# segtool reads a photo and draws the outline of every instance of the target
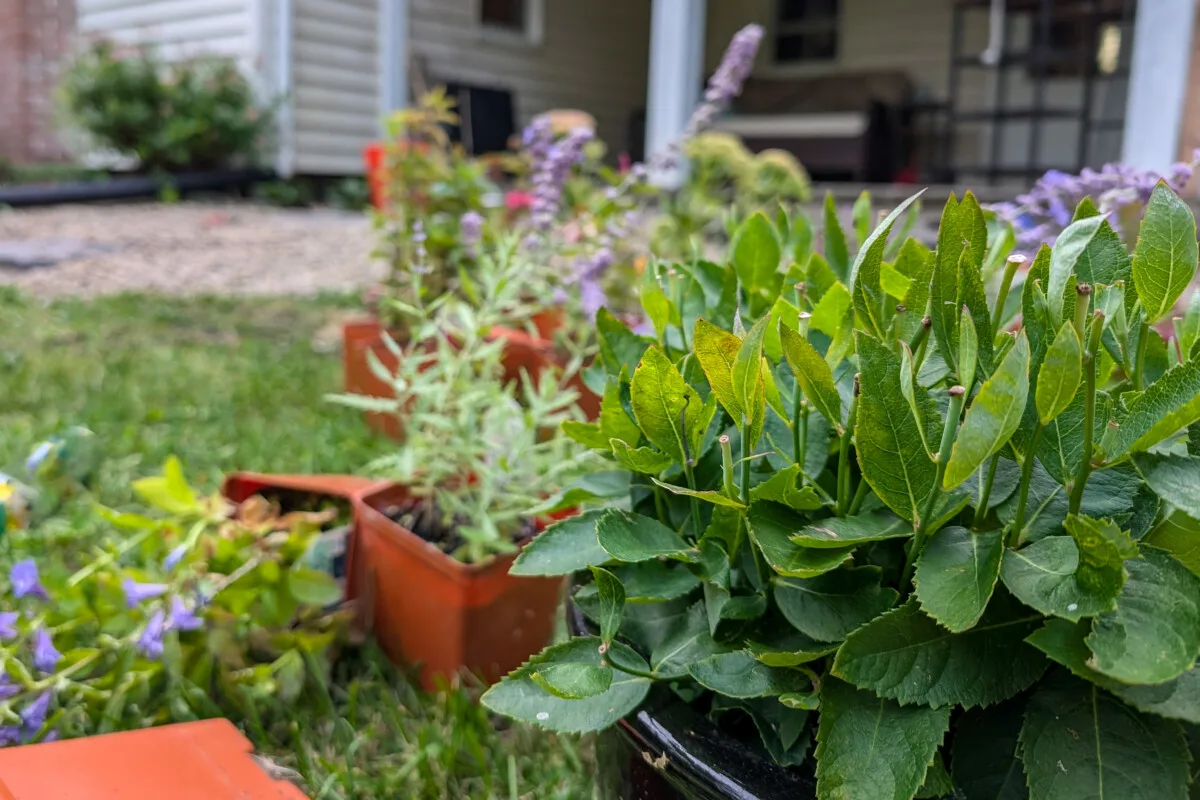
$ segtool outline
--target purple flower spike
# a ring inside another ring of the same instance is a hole
[[[40,582],[38,570],[36,563],[33,559],[26,559],[14,564],[10,572],[10,580],[14,597],[18,599],[30,595],[44,599],[48,599],[48,594]]]
[[[14,725],[5,725],[0,727],[0,748],[9,746],[19,744],[21,739],[21,727]]]
[[[19,618],[19,612],[0,612],[0,642],[17,637],[16,623]]]
[[[189,631],[199,629],[203,624],[202,619],[196,615],[193,609],[189,609],[180,596],[174,596],[171,602],[171,613],[167,625],[167,630]]]
[[[461,216],[459,223],[460,239],[463,246],[469,249],[474,249],[481,242],[484,217],[476,211],[468,211]]]
[[[21,692],[21,687],[13,683],[7,672],[0,672],[0,702],[9,699]]]
[[[34,666],[43,673],[53,673],[63,655],[55,648],[51,635],[44,629],[39,629],[34,636]]]
[[[181,544],[172,550],[163,561],[163,569],[168,572],[173,571],[187,554],[187,544]]]
[[[143,632],[137,641],[137,646],[147,658],[158,659],[163,655],[163,635],[165,631],[165,613],[159,609],[154,611],[147,623]]]
[[[47,691],[42,694],[23,710],[19,713],[22,720],[22,728],[27,736],[35,734],[45,723],[46,716],[48,712],[51,699],[51,693]]]
[[[127,606],[132,609],[145,601],[161,596],[169,590],[168,585],[159,583],[139,583],[127,578],[122,583],[122,588],[125,594]]]

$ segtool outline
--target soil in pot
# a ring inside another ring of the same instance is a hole
[[[460,533],[461,526],[469,523],[465,518],[456,518],[449,524],[444,523],[444,516],[434,503],[416,499],[410,499],[401,504],[384,509],[384,515],[401,527],[406,529],[437,548],[453,559],[467,544],[467,540]],[[521,546],[537,533],[537,525],[533,519],[524,519],[512,540],[515,545]]]

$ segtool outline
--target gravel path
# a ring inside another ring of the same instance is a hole
[[[329,210],[284,210],[246,204],[187,203],[173,205],[155,203],[133,204],[76,205],[0,211],[0,247],[24,241],[23,247],[47,250],[88,250],[51,266],[22,268],[0,265],[0,284],[14,284],[37,296],[93,295],[130,291],[150,291],[174,294],[236,293],[245,294],[315,294],[322,291],[350,291],[379,279],[385,268],[369,257],[375,239],[367,215]]]

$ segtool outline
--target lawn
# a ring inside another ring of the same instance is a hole
[[[356,413],[322,402],[323,394],[341,388],[336,322],[354,307],[350,298],[170,298],[131,294],[92,301],[63,300],[47,305],[0,290],[0,470],[20,475],[24,458],[37,442],[74,424],[94,430],[107,456],[93,487],[99,501],[118,506],[131,502],[130,479],[157,471],[167,455],[179,455],[195,484],[212,489],[223,472],[240,469],[274,472],[352,472],[393,445],[371,434]],[[335,670],[335,681],[316,702],[300,708],[274,707],[251,709],[237,719],[261,752],[282,769],[298,772],[309,795],[315,798],[590,798],[589,742],[552,736],[492,719],[463,689],[424,695],[370,645],[344,657]],[[86,537],[80,499],[40,532],[49,548],[59,536]]]

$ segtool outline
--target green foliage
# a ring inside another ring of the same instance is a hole
[[[1160,195],[1175,221],[1148,219],[1141,267],[1115,251],[1103,217],[1082,213],[1054,250],[1044,249],[1030,268],[1021,297],[1022,321],[1012,334],[998,283],[1011,236],[989,239],[986,216],[972,196],[947,203],[935,252],[888,236],[903,207],[868,234],[869,200],[858,202],[853,217],[856,252],[827,204],[823,253],[770,267],[792,221],[756,215],[735,232],[728,264],[706,264],[702,307],[692,304],[689,331],[648,346],[605,318],[607,392],[615,419],[636,425],[617,441],[597,436],[588,442],[608,462],[628,469],[628,492],[598,502],[616,508],[581,518],[516,565],[557,563],[563,575],[597,563],[594,539],[610,558],[603,568],[625,586],[626,603],[615,638],[638,653],[595,663],[622,681],[670,681],[688,701],[720,722],[732,707],[751,715],[767,752],[788,767],[806,758],[796,743],[814,735],[819,800],[961,796],[969,798],[1187,797],[1191,733],[1177,723],[1197,718],[1200,698],[1194,665],[1200,650],[1200,527],[1194,425],[1200,418],[1199,362],[1148,326],[1183,291],[1129,294],[1121,282],[1147,274],[1169,288],[1195,272],[1195,247],[1151,248],[1158,226],[1191,231],[1184,206]],[[575,600],[604,638],[611,631],[616,592],[581,571]],[[566,702],[530,683],[523,667],[484,698],[536,691],[547,701]],[[563,729],[597,729],[614,721],[610,705],[585,717],[579,705]],[[780,709],[807,712],[798,732],[781,724]],[[901,300],[931,323],[912,325]]]
[[[257,107],[252,86],[231,58],[207,57],[164,62],[151,49],[121,46],[102,40],[92,44],[67,68],[59,91],[71,123],[87,134],[97,146],[134,158],[140,171],[200,171],[227,167],[255,159],[270,125],[270,115]]]

